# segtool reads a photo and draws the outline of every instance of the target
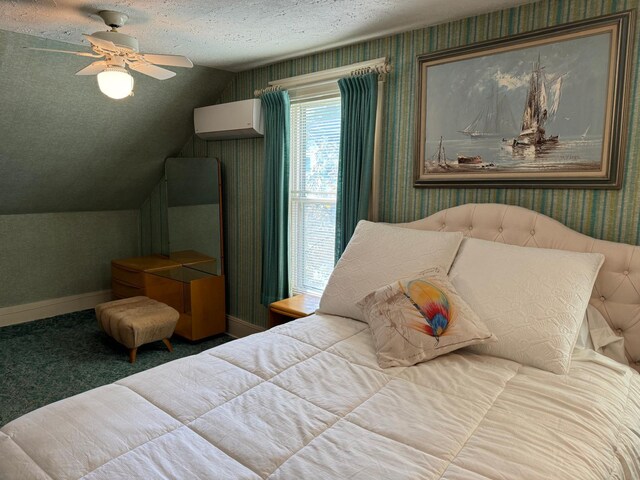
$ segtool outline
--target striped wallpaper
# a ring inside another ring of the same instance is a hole
[[[515,189],[439,188],[413,189],[413,169],[416,67],[415,56],[419,54],[625,10],[638,8],[638,0],[618,1],[586,0],[549,0],[370,41],[239,73],[223,92],[220,102],[251,98],[255,89],[267,86],[268,81],[317,71],[384,56],[388,57],[393,68],[385,86],[379,208],[380,220],[391,222],[409,221],[429,215],[441,209],[469,202],[494,202],[520,205],[544,213],[579,231],[598,238],[637,244],[640,238],[640,198],[637,189],[640,178],[640,167],[638,163],[638,91],[636,83],[638,63],[637,28],[632,76],[630,124],[623,188],[618,190]],[[215,156],[221,159],[223,171],[228,314],[258,325],[266,325],[266,309],[259,304],[260,274],[263,144],[261,139],[206,142],[193,138],[184,148],[184,156]]]

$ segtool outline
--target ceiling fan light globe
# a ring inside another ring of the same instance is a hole
[[[97,80],[101,92],[112,99],[122,99],[132,94],[134,83],[133,77],[123,68],[115,67],[110,67],[97,74]]]

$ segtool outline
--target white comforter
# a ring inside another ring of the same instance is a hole
[[[340,479],[581,479],[640,478],[640,375],[594,353],[576,355],[569,375],[559,376],[505,360],[466,353],[450,354],[414,367],[381,370],[376,363],[369,329],[364,323],[338,317],[315,315],[256,335],[222,345],[201,354],[173,362],[39,409],[6,425],[0,432],[0,479],[18,479],[233,478]]]

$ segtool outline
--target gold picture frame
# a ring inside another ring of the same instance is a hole
[[[621,188],[626,147],[631,67],[635,18],[634,10],[618,13],[467,46],[454,48],[418,56],[417,119],[414,177],[414,187],[475,187]]]

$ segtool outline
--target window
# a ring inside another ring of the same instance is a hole
[[[303,293],[321,295],[334,268],[337,183],[340,139],[341,103],[338,80],[351,74],[374,70],[382,75],[389,71],[389,66],[384,57],[330,69],[271,81],[267,89],[280,89],[288,91],[291,102],[291,116],[289,222],[289,249],[288,256],[290,293],[295,294]],[[376,199],[377,172],[375,159],[371,196]],[[373,202],[371,215],[374,221],[377,217],[377,203]],[[378,90],[379,99],[382,91],[380,86]],[[383,103],[378,99],[378,109]]]
[[[304,293],[321,295],[334,266],[335,222],[341,112],[339,92],[330,98],[292,101],[291,110],[291,149],[289,223],[289,255],[290,285],[293,294]]]

